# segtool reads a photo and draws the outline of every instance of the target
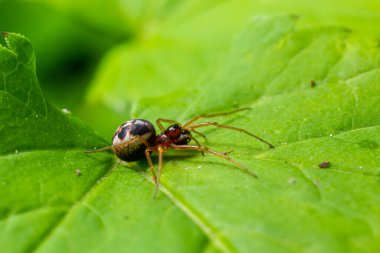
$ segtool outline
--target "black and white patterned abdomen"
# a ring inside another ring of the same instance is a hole
[[[154,145],[156,134],[154,126],[150,122],[146,120],[140,119],[134,119],[126,122],[117,128],[112,140],[112,144],[117,146],[113,147],[114,152],[121,160],[129,162],[139,160],[145,156],[145,152],[146,146],[140,141],[135,137],[139,136],[147,142],[150,146]],[[126,145],[117,145],[121,143],[126,143]],[[132,141],[129,144],[128,141]]]

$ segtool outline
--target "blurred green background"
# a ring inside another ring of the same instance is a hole
[[[49,100],[58,107],[70,110],[73,115],[82,119],[107,138],[112,135],[115,127],[128,118],[142,115],[139,103],[142,99],[149,98],[150,103],[155,104],[155,97],[166,96],[170,99],[170,94],[187,90],[198,85],[200,80],[208,77],[225,53],[236,35],[254,15],[293,14],[300,18],[301,25],[339,25],[358,32],[380,37],[380,28],[374,24],[379,23],[380,4],[376,1],[343,0],[331,1],[272,0],[266,1],[254,0],[250,1],[214,0],[150,0],[130,1],[126,0],[96,1],[83,0],[75,1],[64,0],[56,1],[50,0],[18,1],[0,1],[0,30],[20,33],[31,39],[35,46],[37,63],[37,72],[41,87]]]

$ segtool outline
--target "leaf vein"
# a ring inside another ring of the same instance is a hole
[[[120,162],[117,160],[109,170],[105,171],[106,172],[102,175],[101,175],[100,179],[91,186],[80,198],[75,204],[70,207],[62,217],[55,222],[45,234],[29,251],[30,252],[38,252],[38,251],[44,244],[46,242],[52,237],[55,232],[60,226],[69,216],[72,211],[76,209],[76,207],[83,203],[86,198],[94,191],[101,182],[102,181],[110,175],[119,164]],[[93,210],[89,208],[89,209],[93,211]]]
[[[174,193],[167,187],[161,184],[160,191],[164,193],[179,209],[203,231],[214,245],[216,247],[224,253],[228,253],[237,252],[237,249],[222,235],[216,231],[216,228],[212,227],[212,225],[207,222],[204,217],[203,217],[189,206],[188,204],[176,197]],[[150,182],[154,185],[155,184],[149,175],[145,173],[142,173],[142,176],[146,178]]]

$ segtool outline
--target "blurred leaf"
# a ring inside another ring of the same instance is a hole
[[[65,115],[46,102],[39,87],[35,71],[35,58],[32,44],[23,36],[16,34],[4,34],[9,48],[1,46],[0,51],[1,56],[0,61],[1,72],[0,87],[1,105],[0,103],[1,135],[2,142],[0,144],[1,153],[5,153],[30,150],[52,148],[69,148],[73,147],[94,145],[94,143],[104,143],[100,137],[93,134],[91,130],[75,120],[69,120]]]
[[[380,31],[377,26],[371,25],[380,22],[378,14],[380,5],[373,1],[354,0],[350,1],[328,1],[324,0],[316,2],[293,0],[288,1],[216,0],[153,0],[131,1],[127,0],[95,1],[82,0],[78,1],[66,0],[13,0],[0,2],[0,9],[4,10],[0,18],[1,30],[17,32],[27,35],[35,43],[39,66],[38,73],[41,85],[46,94],[57,105],[71,109],[77,113],[81,107],[80,116],[104,135],[111,130],[97,121],[93,114],[88,114],[88,110],[106,111],[104,116],[110,115],[109,120],[125,118],[134,106],[136,96],[132,102],[126,94],[124,81],[128,83],[128,93],[143,93],[147,96],[177,92],[183,92],[183,83],[187,86],[196,86],[200,84],[199,80],[209,76],[208,72],[221,58],[231,39],[249,17],[255,14],[282,13],[287,12],[301,17],[303,25],[341,25],[360,32],[380,36]],[[87,85],[93,77],[93,72],[104,52],[117,43],[121,43],[120,47],[116,47],[103,61],[93,83],[93,87],[87,94],[88,102],[82,109],[83,97]],[[140,66],[148,66],[151,71],[147,77],[139,71]],[[137,65],[133,65],[136,61],[136,57],[140,57]],[[143,91],[133,87],[146,87]],[[176,73],[171,79],[168,74]]]
[[[8,154],[19,146],[16,140],[13,148],[1,152],[8,153],[0,158],[1,191],[6,197],[0,207],[3,219],[0,225],[0,244],[17,251],[35,249],[46,252],[57,251],[139,252],[155,250],[161,252],[212,252],[216,250],[224,252],[375,252],[379,250],[379,164],[380,119],[379,98],[379,49],[376,41],[338,27],[298,26],[295,17],[260,17],[256,18],[238,35],[229,52],[215,70],[210,66],[208,76],[185,92],[178,89],[149,98],[143,93],[133,93],[127,102],[134,106],[133,115],[152,120],[158,117],[164,117],[182,120],[198,114],[230,109],[235,106],[251,106],[252,111],[214,120],[248,129],[277,145],[274,151],[239,133],[228,131],[208,131],[208,146],[219,151],[235,150],[230,155],[254,170],[260,177],[256,180],[225,161],[209,155],[179,156],[166,155],[159,200],[150,199],[153,188],[149,175],[137,170],[148,167],[145,162],[134,163],[114,168],[110,154],[84,155],[79,147],[104,143],[91,132],[85,137],[94,142],[86,142],[74,135],[78,149],[66,150],[75,142],[65,134],[68,144],[63,145],[61,150],[49,143],[44,151],[33,151],[20,154]],[[19,210],[29,210],[25,214],[44,218],[42,223],[34,222]],[[331,163],[331,168],[321,169],[317,166],[325,160]],[[6,62],[1,65],[3,75],[13,67]],[[25,224],[32,229],[19,232]],[[81,176],[74,175],[77,168],[83,172]],[[44,131],[48,134],[55,129],[46,127]],[[81,125],[76,125],[77,131],[85,131]],[[0,133],[6,137],[9,130],[4,129]],[[3,99],[0,104],[5,108],[8,103]],[[16,107],[10,106],[11,110],[18,116]],[[18,136],[11,134],[9,143]],[[14,122],[12,117],[4,117],[7,121]],[[36,90],[37,98],[43,97]],[[63,117],[68,123],[73,120]],[[24,83],[14,87],[24,87]]]
[[[139,100],[148,97],[168,96],[167,101],[171,101],[170,97],[174,95],[188,93],[193,87],[198,85],[197,81],[204,79],[215,66],[228,48],[231,40],[235,35],[238,29],[247,21],[247,17],[251,15],[251,10],[239,2],[227,1],[183,1],[177,4],[173,1],[171,11],[167,16],[147,21],[144,27],[138,30],[138,35],[132,43],[126,43],[115,48],[108,53],[100,65],[91,87],[87,90],[87,107],[79,114],[98,131],[105,135],[111,131],[111,126],[105,126],[97,120],[98,116],[87,114],[88,110],[99,110],[99,105],[104,105],[111,110],[103,114],[111,121],[115,118],[124,120],[127,115],[133,116]],[[230,15],[232,9],[238,11],[241,15]],[[152,104],[156,103],[153,98]]]
[[[211,82],[211,88],[215,85],[210,77],[220,75],[222,80],[220,84],[224,88],[223,78],[228,78],[230,65],[226,66],[227,70],[214,73],[216,67],[221,61],[226,63],[225,54],[232,40],[254,13],[281,13],[288,12],[299,18],[299,27],[308,27],[316,25],[342,26],[363,33],[379,35],[380,31],[377,27],[367,25],[379,22],[379,16],[375,14],[380,5],[369,1],[324,1],[320,2],[300,1],[228,1],[201,1],[161,1],[156,5],[146,1],[140,2],[140,8],[136,7],[135,1],[122,1],[127,6],[133,6],[129,12],[135,13],[142,12],[150,13],[149,18],[145,15],[140,16],[142,25],[135,27],[135,36],[133,40],[114,48],[105,56],[100,65],[91,85],[87,91],[86,105],[79,115],[104,136],[113,131],[113,124],[105,125],[98,120],[98,114],[94,115],[87,112],[93,110],[105,112],[101,115],[113,123],[132,117],[138,117],[142,108],[149,108],[158,103],[177,104],[176,108],[183,108],[187,103],[202,94],[210,94],[202,90]],[[263,63],[257,65],[255,69],[264,68],[256,72],[259,76],[266,75],[267,63],[278,65],[273,68],[273,72],[285,62],[265,62],[265,58],[276,59],[283,56],[263,56]],[[166,114],[160,110],[162,116],[171,117],[179,115],[187,116],[179,112]],[[303,43],[312,43],[313,35],[308,35]],[[239,106],[239,100],[233,96],[229,96],[235,100],[230,102],[235,106]],[[319,68],[319,74],[330,66],[326,65]],[[223,100],[218,100],[221,105],[226,106]],[[267,36],[268,31],[264,30],[262,36]],[[152,11],[153,6],[162,10]],[[304,45],[295,45],[293,50]],[[173,101],[178,95],[182,99]],[[224,93],[224,89],[220,88],[220,93]],[[259,39],[253,43],[261,43]],[[330,60],[335,61],[332,54]],[[253,97],[249,92],[246,96]],[[205,106],[200,102],[201,107]]]
[[[375,35],[379,35],[380,31],[377,26],[367,25],[379,21],[380,4],[376,1],[366,0],[352,0],[348,1],[340,0],[333,1],[325,0],[317,1],[287,0],[283,1],[275,0],[206,0],[142,0],[138,1],[128,0],[93,1],[89,0],[35,0],[31,2],[43,3],[50,5],[67,12],[91,26],[105,31],[121,33],[144,34],[154,28],[160,30],[168,24],[173,28],[175,22],[180,27],[188,25],[195,25],[189,20],[207,21],[218,25],[214,28],[222,32],[222,27],[234,26],[236,20],[244,20],[248,15],[259,14],[275,14],[292,13],[303,17],[310,24],[325,24],[346,26],[358,31]],[[197,26],[198,34],[202,33],[207,37],[210,32],[207,23],[202,22],[201,26]],[[213,15],[208,15],[210,11],[214,12],[226,8],[230,10],[222,17],[215,19]]]
[[[121,41],[125,41],[128,37],[127,33],[119,34],[114,34],[110,31],[105,32],[95,27],[91,27],[85,22],[77,18],[73,18],[73,15],[59,8],[46,4],[29,1],[0,1],[0,7],[2,14],[0,17],[1,30],[23,34],[32,40],[35,46],[35,53],[38,60],[38,67],[37,71],[41,87],[47,97],[57,105],[75,110],[82,102],[86,87],[100,58],[108,48]]]
[[[124,34],[131,34],[131,29],[127,24],[121,8],[117,1],[113,0],[107,1],[96,0],[98,1],[80,0],[76,1],[68,0],[32,0],[32,2],[37,3],[42,3],[46,5],[50,5],[56,9],[68,13],[73,18],[79,20],[90,28],[96,29],[100,32],[110,35],[114,35],[117,37],[121,36]]]

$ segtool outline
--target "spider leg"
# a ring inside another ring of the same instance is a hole
[[[138,140],[146,146],[150,146],[150,144],[144,139],[140,136],[136,136],[127,141],[117,144],[102,148],[94,150],[87,150],[83,152],[88,153],[93,153],[100,152],[113,149],[116,148],[124,146],[128,146],[131,143],[137,140]]]
[[[233,150],[228,151],[222,152],[223,155],[226,155],[233,152]]]
[[[199,142],[196,138],[189,134],[190,135],[184,135],[176,140],[177,141],[179,142],[180,141],[186,138],[190,138],[196,142],[197,146],[200,147],[201,147],[200,143]],[[202,155],[203,157],[204,155],[204,153],[201,149],[200,151]]]
[[[165,122],[173,124],[180,124],[177,121],[168,119],[167,119],[160,118],[156,120],[156,123],[158,127],[159,127],[161,131],[164,131],[166,129],[162,124],[161,122]]]
[[[142,143],[147,144],[147,142],[139,136],[136,136],[129,140],[128,141],[113,145],[98,149],[92,150],[87,150],[83,152],[88,153],[93,153],[100,152],[113,149],[114,148],[124,146],[129,144],[138,139],[141,141],[142,140],[143,140]],[[148,145],[149,147],[149,144]]]
[[[152,152],[156,151],[154,147],[147,147],[145,151],[145,155],[149,165],[152,175],[154,181],[156,186],[156,188],[154,196],[156,196],[156,193],[159,187],[159,183],[158,179],[154,170],[154,167],[150,156],[150,152]]]
[[[207,137],[202,133],[198,132],[198,131],[187,128],[184,128],[184,129],[194,132],[194,133],[199,135],[204,138],[205,141],[207,141]]]
[[[194,122],[202,118],[208,118],[220,116],[223,116],[231,114],[245,110],[251,110],[251,108],[247,107],[243,108],[237,109],[231,111],[219,113],[211,114],[202,114],[194,117],[182,125],[183,128],[185,128],[189,126]]]
[[[198,140],[192,136],[190,134],[191,139],[195,141],[193,142],[196,142],[197,146],[200,147],[201,147],[201,146]],[[203,150],[200,150],[200,151],[202,155],[203,157],[204,155],[204,154]]]
[[[241,128],[236,127],[222,124],[220,124],[216,122],[205,122],[203,123],[195,124],[188,127],[191,131],[196,128],[198,128],[208,126],[212,126],[229,129],[241,132],[251,136],[264,143],[268,145],[270,149],[271,148],[274,148],[274,145],[266,141],[260,137],[245,130]]]
[[[159,160],[158,169],[157,175],[158,174],[156,186],[154,194],[154,198],[156,198],[159,188],[160,180],[162,172],[163,166],[163,157],[164,149],[159,145],[157,149],[158,149]]]
[[[91,150],[85,150],[84,153],[93,153],[100,152],[108,150],[110,150],[115,146],[108,146],[103,148]]]
[[[210,149],[206,147],[202,147],[185,145],[172,145],[171,147],[176,150],[197,150],[206,152],[222,158],[229,161],[234,164],[245,172],[256,178],[257,178],[257,175],[249,169],[237,161],[229,157],[222,153],[219,153]]]

